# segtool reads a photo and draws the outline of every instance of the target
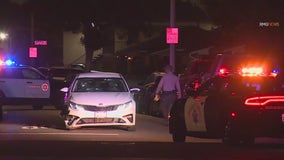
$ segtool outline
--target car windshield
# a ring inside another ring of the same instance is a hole
[[[128,90],[125,83],[124,83],[123,79],[119,78],[78,78],[80,79],[76,79],[72,92],[127,92]]]

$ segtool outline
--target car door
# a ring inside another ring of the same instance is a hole
[[[26,90],[25,85],[21,79],[21,71],[16,68],[1,68],[0,75],[0,88],[4,95],[8,98],[24,98]]]
[[[206,99],[207,99],[208,95],[208,84],[204,84],[198,91],[195,96],[191,96],[187,98],[185,105],[185,111],[184,109],[185,115],[185,120],[186,128],[188,132],[206,132],[207,130],[205,120],[205,107],[204,107]]]
[[[50,84],[48,79],[47,79],[41,74],[34,69],[30,68],[23,68],[21,69],[22,77],[22,81],[25,88],[25,97],[28,98],[49,98],[50,96]]]
[[[220,94],[220,90],[225,83],[224,79],[220,77],[216,77],[210,79],[201,86],[196,93],[196,95],[188,98],[185,104],[185,122],[187,131],[192,132],[201,132],[212,133],[212,130],[216,129],[216,126],[220,126],[219,116],[220,106],[221,102],[222,104],[222,95]]]

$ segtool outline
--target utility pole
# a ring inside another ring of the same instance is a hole
[[[173,28],[175,27],[175,0],[170,0],[170,27]],[[170,54],[169,58],[170,64],[175,70],[175,44],[171,43],[170,46]]]

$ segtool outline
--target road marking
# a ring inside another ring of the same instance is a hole
[[[29,130],[30,128],[30,130],[41,129],[49,129],[47,127],[33,126],[22,126],[21,129],[25,130]]]
[[[78,136],[119,136],[119,134],[107,133],[32,133],[28,132],[30,133],[0,133],[0,135],[70,135],[75,136],[73,135]]]

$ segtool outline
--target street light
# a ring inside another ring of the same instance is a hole
[[[0,40],[4,40],[8,38],[8,34],[3,32],[0,32]]]
[[[12,49],[12,39],[10,35],[9,37],[9,34],[5,32],[0,32],[0,48],[4,49],[6,52],[10,53]]]

